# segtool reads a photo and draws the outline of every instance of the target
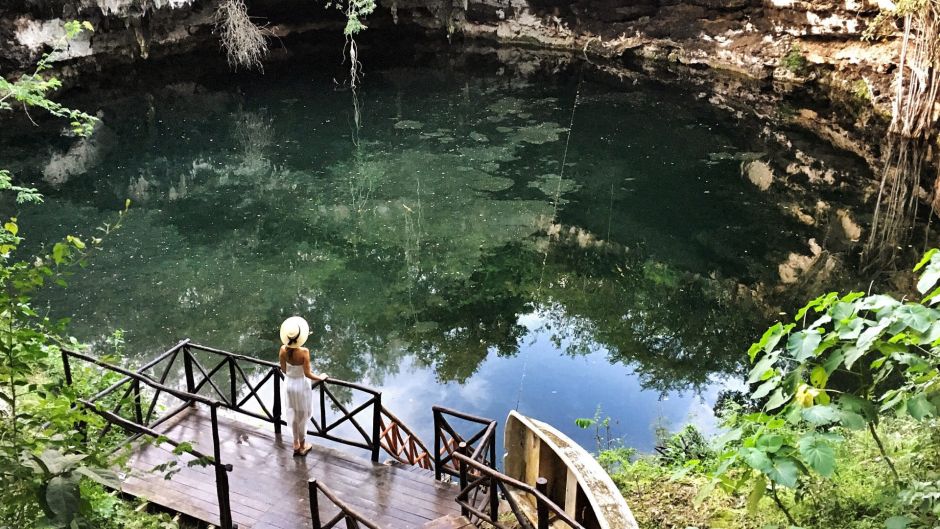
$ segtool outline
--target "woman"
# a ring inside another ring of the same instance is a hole
[[[319,376],[312,374],[310,366],[310,351],[306,348],[302,347],[309,335],[309,324],[302,317],[296,316],[283,321],[280,330],[280,337],[283,344],[279,351],[280,370],[285,374],[287,404],[292,413],[291,423],[293,438],[294,456],[305,456],[313,447],[305,442],[306,428],[312,414],[313,395],[310,384],[307,379],[318,382],[326,378],[325,374]]]

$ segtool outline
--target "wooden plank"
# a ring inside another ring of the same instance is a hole
[[[418,529],[431,520],[459,513],[459,506],[454,500],[458,490],[454,486],[438,482],[426,473],[413,472],[407,467],[383,465],[328,447],[316,446],[306,458],[294,458],[284,439],[223,414],[218,422],[222,462],[234,465],[229,477],[232,517],[240,528],[277,529],[301,529],[311,527],[306,482],[315,477],[334,489],[337,495],[381,527],[393,529]],[[211,524],[220,523],[213,468],[184,466],[191,457],[174,455],[170,447],[138,442],[129,463],[133,473],[125,479],[124,489],[130,494],[147,498],[151,502]],[[162,426],[159,431],[170,438],[189,441],[200,451],[212,451],[211,426],[206,410],[196,407]],[[178,459],[183,468],[168,481],[163,479],[163,474],[150,471],[155,465]],[[327,520],[339,511],[331,503],[320,501],[321,516]]]
[[[410,495],[398,493],[387,489],[368,487],[364,487],[362,482],[350,477],[334,475],[322,479],[329,479],[330,486],[342,500],[353,506],[360,506],[364,509],[369,509],[380,514],[384,512],[408,515],[407,518],[414,517],[416,522],[422,522],[447,514],[454,512],[454,510],[434,509],[435,504],[413,499]]]

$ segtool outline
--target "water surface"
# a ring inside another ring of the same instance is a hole
[[[182,338],[255,356],[274,358],[279,323],[297,313],[310,321],[315,368],[335,377],[381,387],[385,405],[430,441],[432,403],[502,420],[511,408],[547,421],[593,449],[593,432],[577,430],[574,420],[601,411],[617,420],[612,433],[644,451],[653,448],[655,427],[676,428],[688,420],[712,429],[711,406],[720,390],[736,386],[746,348],[773,316],[746,288],[777,277],[777,266],[789,251],[802,251],[813,232],[742,175],[742,163],[765,156],[760,140],[696,93],[649,83],[612,85],[583,78],[576,67],[527,79],[505,73],[497,63],[472,67],[371,67],[357,101],[349,91],[337,91],[329,74],[303,67],[211,78],[196,71],[172,74],[101,103],[103,126],[90,141],[59,140],[31,156],[39,139],[26,136],[6,141],[5,152],[21,179],[39,184],[48,197],[44,207],[20,211],[24,231],[35,242],[69,233],[92,234],[92,227],[113,220],[127,197],[134,202],[125,224],[64,290],[51,291],[44,300],[55,316],[72,317],[72,333],[100,347],[112,329],[125,329],[130,359],[150,358]]]

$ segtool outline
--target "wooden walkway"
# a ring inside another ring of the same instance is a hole
[[[229,477],[232,520],[241,529],[300,529],[312,527],[308,495],[308,480],[315,479],[329,487],[343,501],[384,529],[405,529],[420,528],[431,521],[460,515],[456,486],[436,481],[433,472],[412,467],[384,465],[337,450],[317,445],[317,438],[312,439],[315,448],[304,458],[293,457],[289,435],[278,436],[232,417],[219,416],[219,427],[222,461],[234,465]],[[150,442],[136,442],[129,463],[131,471],[122,482],[124,492],[214,525],[220,525],[219,511],[213,466],[188,467],[186,463],[191,457],[174,455],[169,445],[158,446]],[[196,405],[156,428],[159,433],[177,441],[187,441],[202,453],[213,453],[212,426],[208,411]],[[154,467],[178,459],[181,470],[166,481],[163,472],[153,471]],[[338,513],[337,508],[328,502],[320,502],[321,519],[328,520]]]

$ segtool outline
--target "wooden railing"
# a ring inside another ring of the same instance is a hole
[[[454,457],[461,442],[466,445],[468,452],[467,456],[482,465],[496,469],[496,421],[476,416],[439,406],[433,406],[434,417],[435,445],[434,454],[435,462],[434,467],[436,480],[446,474],[457,478],[461,471],[460,461]]]
[[[277,363],[241,355],[197,344],[188,344],[185,351],[187,387],[194,394],[207,393],[221,399],[221,404],[227,408],[273,424],[275,431],[280,434],[281,426],[286,424],[282,417],[282,408],[280,384],[283,376]],[[377,462],[381,451],[382,411],[381,392],[365,386],[337,379],[329,378],[322,381],[310,383],[314,393],[315,409],[310,421],[312,427],[306,431],[309,435],[369,451],[372,460]],[[272,384],[273,403],[269,411],[260,397],[261,388],[268,383]],[[264,373],[254,384],[242,369],[242,365],[252,365],[257,374]],[[245,408],[248,402],[256,402],[261,409],[261,413]],[[204,352],[203,359],[208,368],[201,363],[193,350]],[[343,435],[338,431],[346,424],[350,430]]]
[[[460,464],[459,483],[460,490],[456,499],[461,508],[462,514],[476,525],[487,524],[499,529],[513,529],[517,527],[524,529],[547,529],[551,526],[558,528],[558,522],[572,529],[585,529],[560,507],[550,500],[546,493],[548,483],[545,478],[539,477],[534,488],[527,484],[509,477],[469,456],[469,448],[465,445],[459,445],[454,457]],[[505,499],[514,518],[514,522],[500,519],[498,506],[500,495]],[[534,528],[520,501],[534,505],[536,524]],[[475,499],[474,492],[481,493],[482,500]]]
[[[361,514],[340,500],[329,488],[315,480],[310,480],[308,484],[309,494],[309,504],[313,529],[331,529],[343,521],[346,529],[357,529],[361,525],[369,529],[380,529],[377,525],[369,521]],[[320,494],[334,507],[339,510],[337,514],[324,523],[320,516]]]
[[[183,347],[183,366],[187,392],[206,395],[217,401],[222,407],[272,424],[276,433],[280,433],[283,424],[280,394],[280,383],[283,378],[278,365],[272,362],[233,353],[189,342]],[[274,398],[270,410],[261,397],[261,393],[266,385],[270,385]],[[260,412],[248,408],[248,402],[256,403]],[[254,383],[248,373],[255,375]]]
[[[81,404],[107,421],[98,436],[105,437],[115,425],[129,434],[119,446],[125,445],[145,435],[178,448],[184,440],[167,439],[155,429],[188,408],[199,404],[208,407],[211,415],[213,445],[211,456],[194,449],[188,452],[214,466],[222,529],[232,529],[228,477],[233,465],[222,463],[219,441],[218,410],[227,409],[271,424],[276,434],[286,422],[282,419],[281,384],[283,377],[278,364],[193,343],[186,339],[133,371],[76,351],[61,350],[66,383],[72,384],[72,363],[77,359],[121,376],[115,383],[87,399],[78,399]],[[469,475],[482,478],[479,468],[496,469],[496,421],[437,406],[433,408],[435,439],[433,452],[400,420],[383,406],[381,392],[355,383],[329,378],[311,385],[320,408],[314,412],[307,434],[369,451],[372,460],[377,462],[382,449],[396,461],[434,470],[436,477]],[[486,482],[472,492],[474,497],[482,493],[490,494]],[[318,489],[335,503],[335,497],[320,484]],[[351,521],[373,528],[366,520],[352,516]],[[273,402],[265,402],[266,386],[270,386]],[[168,382],[171,376],[179,376],[181,370],[185,381]]]
[[[180,390],[165,384],[173,364],[189,342],[185,339],[135,372],[78,352],[62,349],[62,357],[65,380],[68,385],[73,385],[72,361],[77,359],[122,376],[117,382],[89,398],[78,398],[77,403],[107,421],[99,436],[104,438],[115,424],[130,435],[117,448],[142,436],[147,436],[177,448],[185,444],[181,441],[167,438],[155,430],[158,426],[195,404],[202,404],[210,408],[213,448],[211,456],[186,445],[186,453],[214,467],[221,526],[225,529],[232,529],[228,474],[233,469],[232,465],[223,463],[221,456],[218,417],[219,402],[199,395]],[[155,417],[162,396],[164,401],[177,401],[178,405]],[[155,370],[163,361],[167,364],[157,380],[146,374],[147,370]],[[132,408],[133,418],[128,418],[121,415],[127,405]],[[126,387],[122,395],[115,403],[111,397]],[[147,404],[144,412],[145,396]]]
[[[389,411],[383,407],[381,415],[381,425],[380,442],[382,447],[392,458],[401,463],[413,465],[425,469],[430,470],[434,468],[434,462],[429,451],[419,437],[412,432],[407,426]]]

